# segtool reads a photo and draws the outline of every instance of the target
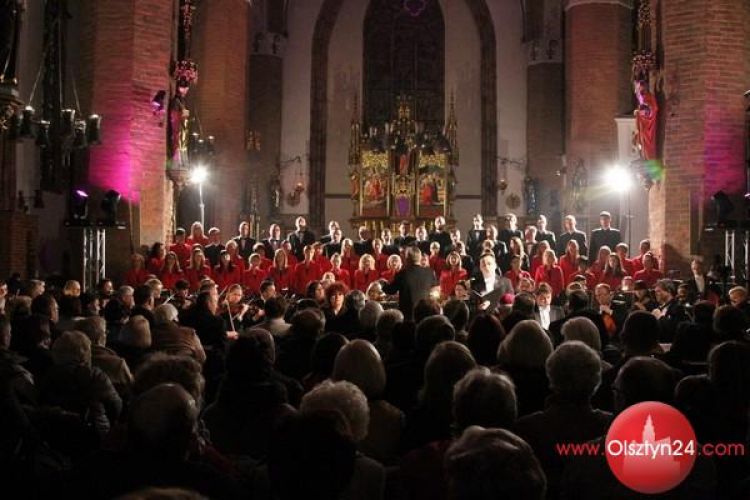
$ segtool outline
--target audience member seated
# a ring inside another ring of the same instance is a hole
[[[89,339],[91,343],[91,362],[92,366],[102,370],[109,378],[121,398],[125,399],[129,397],[130,389],[133,379],[132,374],[126,361],[113,350],[106,347],[107,340],[106,331],[106,322],[102,316],[95,316],[78,320],[75,324],[75,329],[84,333]]]
[[[384,311],[382,305],[376,301],[368,300],[358,314],[358,320],[360,328],[359,337],[373,343],[376,338],[376,329],[377,321]]]
[[[713,336],[712,328],[713,318],[716,308],[713,303],[706,301],[699,301],[693,307],[693,320],[689,322],[684,322],[678,325],[676,334],[670,350],[664,356],[664,360],[674,367],[679,369],[685,373],[694,374],[705,372],[706,361],[712,344]]]
[[[495,315],[491,314],[483,313],[474,317],[470,326],[467,341],[467,345],[478,365],[489,367],[493,366],[497,364],[497,353],[500,342],[504,339],[506,334],[502,325]]]
[[[512,381],[505,374],[491,373],[487,367],[479,367],[469,371],[454,387],[453,398],[454,436],[460,436],[464,429],[474,425],[479,425],[486,428],[510,428],[515,421],[517,412],[515,392]],[[434,441],[408,453],[404,458],[395,479],[396,489],[401,497],[417,500],[439,500],[447,497],[447,485],[443,468],[444,454],[453,441],[452,437],[448,439]]]
[[[263,307],[265,320],[257,325],[260,328],[267,330],[276,338],[282,338],[288,335],[290,326],[284,319],[287,309],[287,301],[282,295],[276,297],[272,297],[265,301]]]
[[[315,309],[306,309],[295,314],[292,318],[288,336],[280,344],[276,367],[281,373],[301,381],[311,371],[311,355],[317,339],[323,332],[323,320],[322,313]]]
[[[367,436],[369,421],[369,411],[366,395],[355,385],[346,381],[333,382],[325,381],[304,396],[299,411],[304,415],[320,412],[336,412],[343,416],[351,438],[357,446]],[[338,498],[344,500],[378,500],[382,498],[385,484],[385,471],[382,465],[376,461],[361,454],[356,454],[354,466],[354,473],[345,491],[340,494]],[[284,449],[284,453],[289,454],[290,449]],[[305,497],[310,493],[306,492]]]
[[[669,404],[674,404],[673,395],[678,376],[676,371],[660,360],[646,357],[635,357],[628,360],[620,370],[614,385],[616,389],[615,412],[618,413],[635,404],[646,401],[654,401]],[[614,477],[604,455],[596,456],[569,456],[561,479],[560,494],[561,499],[599,500],[605,498],[633,498],[633,492]],[[715,471],[710,458],[698,455],[692,470],[683,483],[655,498],[674,500],[691,498],[702,499],[719,498],[714,495],[716,484]],[[602,436],[592,442],[601,447],[605,446],[605,438]]]
[[[683,411],[690,421],[700,443],[745,443],[748,435],[748,412],[750,408],[750,346],[745,342],[729,341],[712,348],[708,358],[708,375],[686,376],[678,385],[675,393],[676,405]],[[748,477],[749,465],[747,456],[718,456],[714,457],[717,469],[720,498],[742,498],[738,490],[740,481]]]
[[[226,374],[220,386],[216,401],[206,408],[203,417],[210,434],[213,444],[223,452],[230,455],[248,456],[257,459],[265,458],[268,452],[270,443],[270,432],[278,421],[294,412],[293,407],[288,404],[286,387],[273,377],[273,360],[259,335],[243,335],[234,342],[229,349],[226,362]]]
[[[348,341],[343,335],[336,333],[326,333],[317,339],[313,348],[311,355],[311,371],[301,380],[306,393],[325,380],[331,378],[334,366],[335,360],[341,348],[347,345]]]
[[[565,457],[561,456],[556,446],[560,443],[584,443],[606,433],[612,418],[612,414],[591,408],[591,398],[601,382],[601,363],[598,353],[580,341],[572,340],[562,344],[550,355],[546,362],[546,371],[552,393],[548,399],[544,410],[520,418],[514,428],[515,432],[530,444],[541,463],[546,474],[550,494],[557,492],[560,478],[563,469]],[[595,332],[595,327],[586,318],[578,318],[574,321],[587,321]],[[566,324],[568,330],[573,322]]]
[[[39,399],[41,404],[53,407],[59,407],[78,416],[84,426],[91,426],[101,439],[107,434],[118,418],[122,409],[122,401],[107,375],[98,368],[92,366],[91,342],[86,335],[78,331],[69,331],[64,333],[56,340],[51,349],[55,363],[39,382]]]
[[[407,412],[407,421],[402,447],[406,451],[421,447],[433,441],[447,439],[451,436],[453,387],[467,372],[476,366],[476,362],[470,352],[465,346],[454,341],[444,341],[435,346],[430,355],[424,368],[424,385],[420,391],[417,405],[411,412]]]
[[[447,495],[450,500],[540,500],[545,499],[546,481],[544,473],[530,446],[516,435],[506,429],[485,429],[475,426],[467,429],[459,439],[447,450],[445,458],[445,472],[449,486]]]
[[[55,364],[49,349],[52,343],[49,319],[43,316],[31,315],[21,320],[12,328],[15,333],[11,340],[11,348],[27,359],[22,364],[34,377],[36,381],[43,378],[49,368]]]
[[[545,399],[549,393],[548,381],[545,370],[545,363],[553,349],[552,344],[548,336],[537,322],[533,320],[524,320],[517,324],[508,334],[499,345],[497,355],[498,367],[509,375],[515,384],[518,403],[518,416],[523,416],[543,409]]]
[[[331,377],[334,381],[345,380],[356,385],[367,397],[370,417],[367,435],[359,444],[359,449],[366,455],[384,464],[390,464],[395,463],[399,449],[399,445],[404,424],[404,416],[401,411],[381,398],[386,384],[386,373],[377,350],[367,340],[357,339],[343,346],[337,355]]]
[[[153,312],[155,305],[155,298],[152,290],[150,286],[144,284],[136,287],[133,293],[133,305],[129,315],[134,316],[139,315],[144,317],[148,321],[151,328],[155,327],[155,321]]]
[[[377,320],[375,332],[376,337],[374,346],[378,351],[384,363],[388,361],[393,347],[393,342],[392,337],[394,328],[399,324],[403,323],[404,319],[404,315],[397,309],[389,309],[384,311]]]
[[[187,356],[195,359],[202,364],[206,361],[206,354],[202,344],[194,329],[187,327],[180,326],[178,323],[178,311],[172,304],[162,304],[155,309],[154,313],[155,325],[151,332],[152,342],[152,349],[170,354]]]
[[[127,451],[117,452],[102,451],[93,455],[75,468],[68,495],[80,498],[113,498],[146,486],[160,486],[179,487],[196,491],[209,498],[240,499],[246,495],[231,478],[208,465],[189,458],[190,449],[195,447],[199,405],[191,395],[179,385],[171,383],[163,383],[146,390],[133,401],[128,418]]]
[[[716,344],[729,340],[748,341],[747,329],[750,323],[742,311],[733,306],[727,305],[722,305],[715,311],[713,319],[713,343]]]
[[[327,306],[322,309],[325,314],[325,331],[340,333],[351,339],[353,335],[359,328],[358,321],[358,311],[345,305],[345,299],[348,289],[343,283],[335,282],[327,288],[326,295],[328,300]]]
[[[152,342],[151,331],[148,321],[143,316],[132,316],[120,331],[117,341],[111,343],[112,347],[118,355],[122,356],[126,361],[131,370],[135,371],[143,360],[151,351]]]

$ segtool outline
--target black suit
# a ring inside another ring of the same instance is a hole
[[[547,230],[543,231],[545,232],[538,231],[535,238],[536,242],[546,241],[550,244],[550,248],[554,250],[556,249],[556,237],[554,232]]]
[[[272,239],[270,238],[262,240],[262,242],[266,251],[266,258],[273,259],[276,250],[280,249],[282,244],[283,240],[279,239]]]
[[[437,284],[432,269],[410,264],[405,268],[397,273],[394,278],[393,283],[383,285],[383,291],[387,294],[391,295],[399,292],[399,308],[403,314],[405,320],[409,320],[413,319],[413,309],[415,304],[420,300],[429,297],[430,289]]]
[[[564,232],[560,234],[557,243],[557,254],[560,256],[566,253],[567,246],[570,240],[576,240],[579,246],[579,255],[587,255],[588,250],[586,233],[576,230],[572,233]]]
[[[332,241],[332,237],[330,234],[330,233],[323,236],[319,239],[319,242],[324,245],[329,243]]]
[[[368,239],[369,240],[360,240],[353,243],[353,247],[356,254],[360,256],[367,254],[372,255],[373,251],[372,240]]]
[[[506,246],[510,247],[510,241],[512,237],[517,237],[523,241],[523,233],[518,229],[513,230],[505,228],[499,232],[498,239],[506,244]]]
[[[237,243],[238,247],[238,252],[243,258],[245,261],[253,252],[253,247],[257,241],[250,237],[244,237],[238,236],[232,239]]]
[[[394,244],[401,248],[407,247],[416,241],[416,237],[409,235],[405,235],[407,236],[397,236],[394,240]]]
[[[323,246],[323,252],[325,256],[329,258],[335,253],[341,253],[341,243],[329,242]]]
[[[610,229],[598,228],[592,231],[591,235],[589,251],[589,262],[592,263],[597,259],[599,250],[603,246],[607,246],[614,252],[616,245],[622,242],[620,230],[611,228]]]
[[[684,307],[678,303],[676,299],[673,300],[659,308],[663,311],[663,315],[659,319],[660,334],[659,339],[660,342],[672,342],[676,333],[679,324],[690,320]]]
[[[310,231],[306,229],[301,232],[295,231],[289,234],[287,238],[292,247],[292,252],[299,261],[304,260],[304,253],[303,251],[305,246],[315,244],[315,235]]]
[[[466,248],[467,254],[471,256],[475,259],[479,256],[481,249],[481,244],[486,238],[486,230],[482,229],[476,230],[472,228],[468,232],[466,242]]]
[[[388,256],[400,253],[398,244],[393,243],[395,244],[384,244],[382,251],[382,253]]]
[[[503,289],[503,294],[509,293],[513,295],[514,291],[512,284],[509,279],[496,272],[494,286],[493,290]],[[480,294],[484,294],[489,292],[486,288],[485,280],[482,274],[479,273],[472,277],[471,285],[473,290]]]
[[[554,305],[550,305],[549,317],[550,321],[550,325],[554,322],[559,320],[564,317],[564,312],[562,307]],[[541,317],[539,307],[535,305],[534,318],[541,326]]]
[[[211,267],[218,265],[219,256],[220,252],[224,250],[225,246],[220,243],[210,243],[204,248],[204,253],[206,257],[210,263]]]
[[[440,257],[446,257],[448,248],[451,244],[451,238],[449,233],[443,230],[444,231],[434,231],[429,234],[428,238],[430,242],[438,242],[440,245]]]

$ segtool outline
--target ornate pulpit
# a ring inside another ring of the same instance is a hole
[[[395,229],[402,220],[409,221],[413,227],[423,224],[430,228],[435,217],[443,215],[450,223],[455,195],[456,180],[455,169],[458,165],[457,127],[453,97],[451,97],[449,116],[443,130],[425,130],[424,125],[412,116],[412,107],[410,98],[402,96],[397,99],[396,118],[379,126],[370,126],[363,132],[355,101],[355,114],[351,126],[349,157],[349,170],[353,211],[351,227],[366,226],[377,234],[385,228]]]

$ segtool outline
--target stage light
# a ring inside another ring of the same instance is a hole
[[[711,197],[711,200],[714,206],[716,217],[716,222],[720,224],[725,223],[729,221],[729,217],[734,210],[734,205],[727,195],[727,194],[720,190]]]
[[[23,138],[30,138],[34,137],[33,128],[33,124],[34,108],[30,106],[26,106],[22,112],[22,116],[19,133],[19,136]]]
[[[84,191],[78,189],[73,192],[71,203],[71,217],[73,221],[80,223],[88,220],[88,211],[89,195]]]
[[[49,130],[50,122],[45,120],[41,120],[38,125],[38,126],[35,144],[41,148],[48,148],[51,144],[49,134]]]
[[[616,165],[607,171],[605,177],[605,183],[614,190],[621,193],[629,191],[633,184],[633,176],[632,172],[625,168]]]
[[[164,111],[165,106],[166,90],[159,90],[154,96],[151,101],[151,105],[152,109],[154,115],[158,115],[160,113]]]
[[[197,166],[190,172],[190,182],[196,184],[203,184],[206,180],[208,176],[208,170],[203,166]]]
[[[81,149],[86,148],[87,144],[86,133],[86,122],[82,120],[77,120],[75,123],[75,128],[73,146],[74,149]]]
[[[74,134],[75,126],[75,117],[76,113],[74,109],[62,109],[61,114],[60,131],[61,135],[66,137],[70,136]]]
[[[101,116],[95,114],[91,114],[87,119],[86,126],[87,142],[90,144],[101,144],[100,130],[101,124]]]
[[[104,217],[102,221],[105,225],[112,226],[117,225],[117,220],[118,206],[121,199],[121,196],[119,192],[110,189],[105,195],[101,203],[101,208],[104,213]]]

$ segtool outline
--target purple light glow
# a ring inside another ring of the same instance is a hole
[[[85,192],[81,190],[77,190],[75,191],[78,196],[84,198],[88,198],[88,194]]]

